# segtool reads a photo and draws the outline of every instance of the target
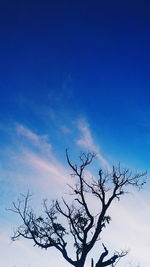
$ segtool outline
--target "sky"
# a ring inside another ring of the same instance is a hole
[[[114,164],[120,163],[134,171],[147,171],[149,176],[150,166],[150,79],[149,75],[150,69],[150,1],[137,1],[86,0],[74,1],[60,0],[50,1],[40,0],[34,1],[2,0],[0,11],[0,139],[1,146],[0,155],[0,204],[0,229],[2,241],[0,242],[1,258],[2,267],[17,267],[68,266],[56,250],[44,251],[34,247],[32,243],[25,240],[20,240],[12,243],[10,238],[14,228],[21,223],[18,217],[8,211],[12,202],[17,200],[21,193],[25,194],[29,189],[33,195],[33,204],[40,213],[42,199],[46,197],[50,200],[61,197],[67,190],[66,184],[71,183],[70,170],[65,159],[65,149],[68,148],[72,161],[76,161],[80,151],[95,151],[97,155],[96,166],[93,173],[100,168],[109,169]],[[148,179],[147,183],[143,190],[123,197],[123,200],[112,207],[112,222],[102,237],[111,249],[130,248],[130,253],[123,261],[118,263],[118,267],[128,267],[140,264],[140,267],[150,267],[149,255],[150,237],[149,227],[150,217],[149,205],[150,201],[150,187]],[[99,248],[95,252],[97,256]]]

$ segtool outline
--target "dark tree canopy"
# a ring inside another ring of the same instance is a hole
[[[112,203],[115,199],[119,200],[122,195],[126,193],[127,187],[134,186],[139,189],[144,185],[145,181],[143,179],[145,173],[133,175],[128,169],[121,169],[120,166],[111,168],[113,170],[104,172],[101,168],[98,172],[98,179],[91,179],[91,182],[87,181],[85,174],[86,169],[92,162],[95,156],[95,153],[81,153],[80,158],[80,164],[78,165],[71,162],[66,150],[66,155],[67,161],[72,171],[72,175],[76,180],[75,186],[70,186],[72,192],[73,200],[71,204],[62,199],[62,204],[57,200],[52,202],[51,206],[49,207],[46,200],[43,202],[45,216],[37,216],[29,205],[30,194],[29,193],[21,199],[19,199],[17,203],[13,203],[13,207],[11,210],[18,214],[21,218],[23,224],[17,229],[12,238],[12,240],[16,240],[20,237],[30,239],[39,247],[46,249],[54,247],[59,251],[67,262],[76,267],[84,267],[85,262],[88,254],[94,246],[97,241],[100,242],[101,233],[110,221],[111,219],[107,213]],[[94,267],[115,266],[119,260],[127,254],[127,251],[116,252],[112,255],[110,255],[106,245],[102,244],[103,250],[99,255],[99,258],[95,259],[91,258],[90,266]],[[99,204],[96,209],[96,214],[91,210],[87,200],[89,196],[97,198]],[[70,239],[68,242],[68,235],[73,238],[73,245],[75,252],[75,257],[73,258],[69,253]],[[65,224],[61,223],[65,220],[59,220],[60,216],[67,220]]]

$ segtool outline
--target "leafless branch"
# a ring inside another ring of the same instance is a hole
[[[101,168],[98,172],[98,179],[93,179],[89,183],[85,177],[85,172],[87,168],[92,162],[95,157],[95,153],[81,153],[79,157],[80,163],[79,165],[72,163],[66,149],[66,155],[67,161],[72,171],[73,176],[77,181],[74,186],[70,186],[74,200],[71,204],[67,203],[65,199],[62,199],[62,204],[57,200],[52,202],[50,207],[45,199],[43,203],[44,207],[44,215],[37,216],[30,206],[29,203],[31,196],[29,192],[16,202],[13,202],[13,206],[10,210],[19,215],[23,223],[14,233],[12,240],[16,240],[20,237],[22,237],[33,240],[34,244],[45,249],[52,247],[54,247],[61,252],[64,258],[72,265],[78,267],[83,267],[87,256],[89,252],[95,245],[96,241],[100,240],[102,230],[111,220],[110,216],[107,213],[111,204],[115,199],[119,200],[127,191],[127,187],[133,186],[139,189],[141,189],[145,183],[145,177],[146,173],[138,173],[134,175],[127,169],[121,169],[120,165],[112,168],[112,172],[104,172]],[[100,255],[98,261],[91,259],[91,267],[115,266],[120,259],[126,255],[129,251],[115,252],[110,258],[108,248],[103,243],[103,251]],[[76,255],[75,260],[68,256],[67,237],[69,233],[73,238],[73,244]],[[87,195],[97,198],[100,204],[96,209],[96,214],[90,210],[90,206],[87,200]],[[61,220],[58,219],[62,217],[65,219],[68,224],[68,228],[66,229]]]

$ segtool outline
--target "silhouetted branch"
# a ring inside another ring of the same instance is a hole
[[[120,253],[118,252],[114,253],[114,255],[108,259],[106,261],[105,259],[106,255],[107,257],[109,252],[108,251],[108,250],[104,244],[103,245],[104,251],[101,255],[98,261],[95,266],[96,267],[101,267],[113,265],[117,260],[127,255],[128,251],[123,251]]]

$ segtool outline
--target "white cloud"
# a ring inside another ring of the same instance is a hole
[[[90,130],[89,127],[89,126],[85,120],[81,119],[82,120],[79,120],[77,124],[78,128],[81,133],[81,137],[76,141],[77,145],[78,145],[86,149],[87,149],[92,152],[95,152],[102,166],[103,167],[109,169],[110,169],[110,165],[108,161],[105,158],[100,151],[100,149],[98,145],[96,144],[95,143]]]

